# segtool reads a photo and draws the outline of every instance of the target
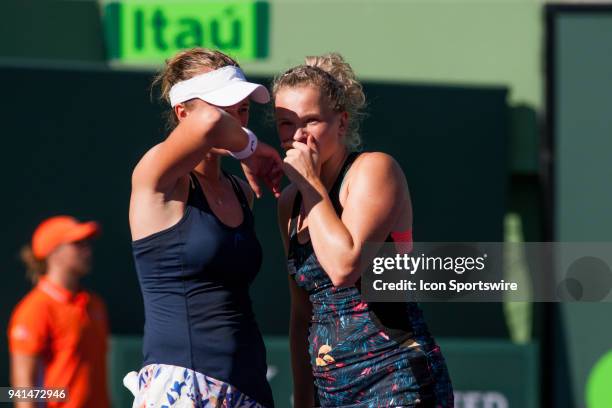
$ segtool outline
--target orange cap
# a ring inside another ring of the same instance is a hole
[[[99,224],[93,221],[80,223],[74,218],[69,216],[55,216],[47,219],[40,224],[34,232],[32,239],[32,248],[34,256],[40,260],[44,259],[54,250],[62,244],[74,242],[90,238],[99,234],[100,230]]]

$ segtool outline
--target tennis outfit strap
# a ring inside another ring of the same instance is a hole
[[[358,152],[351,152],[345,161],[332,187],[329,192],[329,196],[338,217],[342,214],[342,207],[340,203],[339,193],[345,177],[351,166],[360,153]],[[290,230],[290,237],[297,233],[297,219],[300,211],[302,200],[301,192],[299,190],[296,194],[293,204],[291,215]]]
[[[245,194],[243,190],[240,186],[238,180],[234,177],[236,176],[228,174],[224,171],[223,170],[223,174],[229,179],[235,193],[240,203],[243,208],[250,208],[249,205],[248,201]]]

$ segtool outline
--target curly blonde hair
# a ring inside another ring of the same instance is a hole
[[[305,63],[292,68],[275,78],[273,82],[272,93],[275,98],[279,90],[286,87],[292,88],[302,86],[316,86],[327,97],[334,111],[339,112],[347,112],[349,116],[348,128],[344,142],[349,150],[359,150],[362,143],[359,129],[361,121],[365,115],[366,99],[361,83],[357,80],[353,70],[339,53],[329,53],[319,56],[309,56],[305,58]]]

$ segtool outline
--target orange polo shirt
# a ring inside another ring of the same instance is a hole
[[[64,402],[50,402],[47,407],[76,408],[106,408],[110,406],[107,390],[107,380],[106,361],[108,326],[106,308],[101,298],[85,291],[74,293],[43,278],[39,282],[14,309],[8,329],[10,352],[32,355],[41,355],[44,366],[44,388],[66,388],[68,392],[68,400]]]

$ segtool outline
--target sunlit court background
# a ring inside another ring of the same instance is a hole
[[[4,334],[11,310],[30,288],[16,254],[42,218],[63,213],[100,221],[105,230],[94,246],[94,267],[86,285],[104,297],[109,309],[112,333],[109,373],[113,407],[131,406],[130,395],[120,384],[125,372],[140,368],[143,307],[132,259],[127,216],[131,170],[140,156],[166,135],[161,113],[164,108],[151,97],[150,81],[165,59],[184,46],[216,47],[238,58],[249,79],[268,84],[274,75],[302,61],[304,56],[339,51],[352,65],[365,88],[370,107],[362,128],[366,149],[392,153],[405,171],[413,198],[416,241],[612,241],[612,153],[612,4],[548,3],[536,0],[310,1],[167,1],[161,0],[113,2],[4,0],[0,5],[0,55],[3,193],[0,206],[4,220],[0,249],[0,322]],[[604,303],[574,304],[424,303],[427,321],[445,353],[455,389],[457,407],[573,407],[612,407],[612,306]],[[251,295],[268,348],[269,375],[278,407],[290,407],[291,381],[287,338],[289,302],[284,258],[277,230],[275,201],[269,194],[255,204],[257,231],[264,248],[264,263]],[[252,106],[250,127],[266,142],[279,146],[268,107]],[[8,353],[5,334],[0,339],[0,385],[8,385]],[[237,163],[226,160],[226,168],[239,172]],[[510,268],[531,268],[515,261]]]

